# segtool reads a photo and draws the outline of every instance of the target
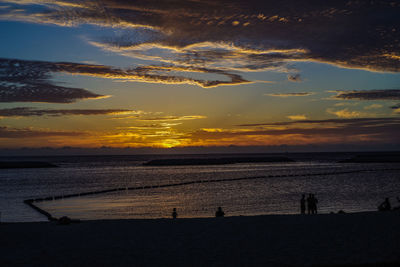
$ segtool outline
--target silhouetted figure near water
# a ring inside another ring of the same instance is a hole
[[[221,207],[218,207],[218,208],[215,214],[216,217],[224,217],[225,213],[223,211]]]
[[[318,199],[314,197],[316,196],[313,194],[312,195],[312,206],[313,204],[312,208],[312,212],[313,210],[312,214],[315,214],[319,213],[317,211],[317,207]]]
[[[384,202],[383,202],[378,206],[378,210],[381,211],[390,211],[391,209],[391,205],[389,201],[389,198],[386,198]]]
[[[307,204],[308,214],[317,214],[317,207],[318,199],[316,199],[314,194],[309,194],[309,196],[307,198]]]
[[[176,219],[178,214],[177,213],[176,208],[173,208],[172,217],[174,219]]]
[[[399,206],[393,207],[392,211],[393,210],[400,210],[400,205]],[[396,197],[397,201],[400,203],[400,198],[398,197]]]
[[[307,196],[307,213],[310,214],[312,213],[312,194],[309,194],[308,198]]]
[[[305,195],[303,194],[301,199],[300,202],[300,206],[301,214],[305,214],[306,207],[306,203],[304,202],[306,202]]]

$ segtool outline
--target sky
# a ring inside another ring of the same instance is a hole
[[[356,0],[259,1],[164,0],[129,1],[124,0],[0,0],[0,149],[73,147],[80,148],[116,148],[255,147],[331,147],[355,146],[365,148],[384,149],[400,146],[400,88],[400,2],[381,0],[366,1]]]

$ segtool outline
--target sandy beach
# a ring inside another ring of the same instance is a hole
[[[29,223],[1,223],[0,228],[0,266],[7,266],[350,266],[396,266],[400,264],[400,212],[368,212],[366,213],[311,215],[279,215],[244,217],[209,218],[199,219],[119,220],[85,221],[68,225],[59,225],[55,222]]]

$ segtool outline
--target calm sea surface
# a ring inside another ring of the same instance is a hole
[[[217,207],[221,205],[227,216],[273,214],[299,214],[299,201],[302,194],[314,193],[319,201],[319,213],[326,213],[341,210],[351,212],[376,210],[377,205],[389,196],[393,206],[400,205],[395,198],[400,195],[400,170],[386,170],[400,167],[398,163],[336,163],[340,160],[352,157],[350,153],[320,154],[294,154],[284,155],[297,161],[293,163],[262,163],[219,165],[157,167],[141,165],[151,159],[193,157],[217,157],[222,155],[161,156],[157,155],[123,156],[90,156],[1,158],[0,160],[24,160],[52,162],[60,168],[26,169],[12,169],[0,170],[0,202],[1,222],[42,221],[47,219],[23,203],[24,199],[36,198],[125,187],[148,186],[204,180],[210,180],[266,176],[282,176],[267,178],[192,184],[170,187],[130,190],[87,196],[40,202],[36,204],[56,217],[65,216],[78,219],[152,218],[162,218],[169,217],[173,208],[177,208],[179,217],[213,217]],[[343,174],[331,174],[350,170],[375,170],[371,171]],[[301,174],[305,176],[288,177],[288,175]]]

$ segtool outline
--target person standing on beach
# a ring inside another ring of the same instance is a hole
[[[307,210],[308,214],[311,214],[312,212],[312,206],[313,208],[312,201],[312,195],[311,192],[307,198]]]
[[[305,195],[303,194],[301,199],[300,202],[300,206],[301,214],[305,214],[306,206],[305,201],[306,203]]]
[[[224,217],[225,213],[223,211],[221,207],[218,207],[218,208],[215,214],[216,217]]]
[[[390,211],[391,209],[391,205],[389,201],[389,198],[386,198],[385,201],[378,206],[378,210],[381,211]]]
[[[176,219],[178,214],[177,213],[176,208],[173,208],[172,217],[174,219]]]
[[[314,197],[316,196],[313,194],[312,197],[313,211],[312,213],[315,214],[319,213],[317,211],[317,207],[318,199]]]

